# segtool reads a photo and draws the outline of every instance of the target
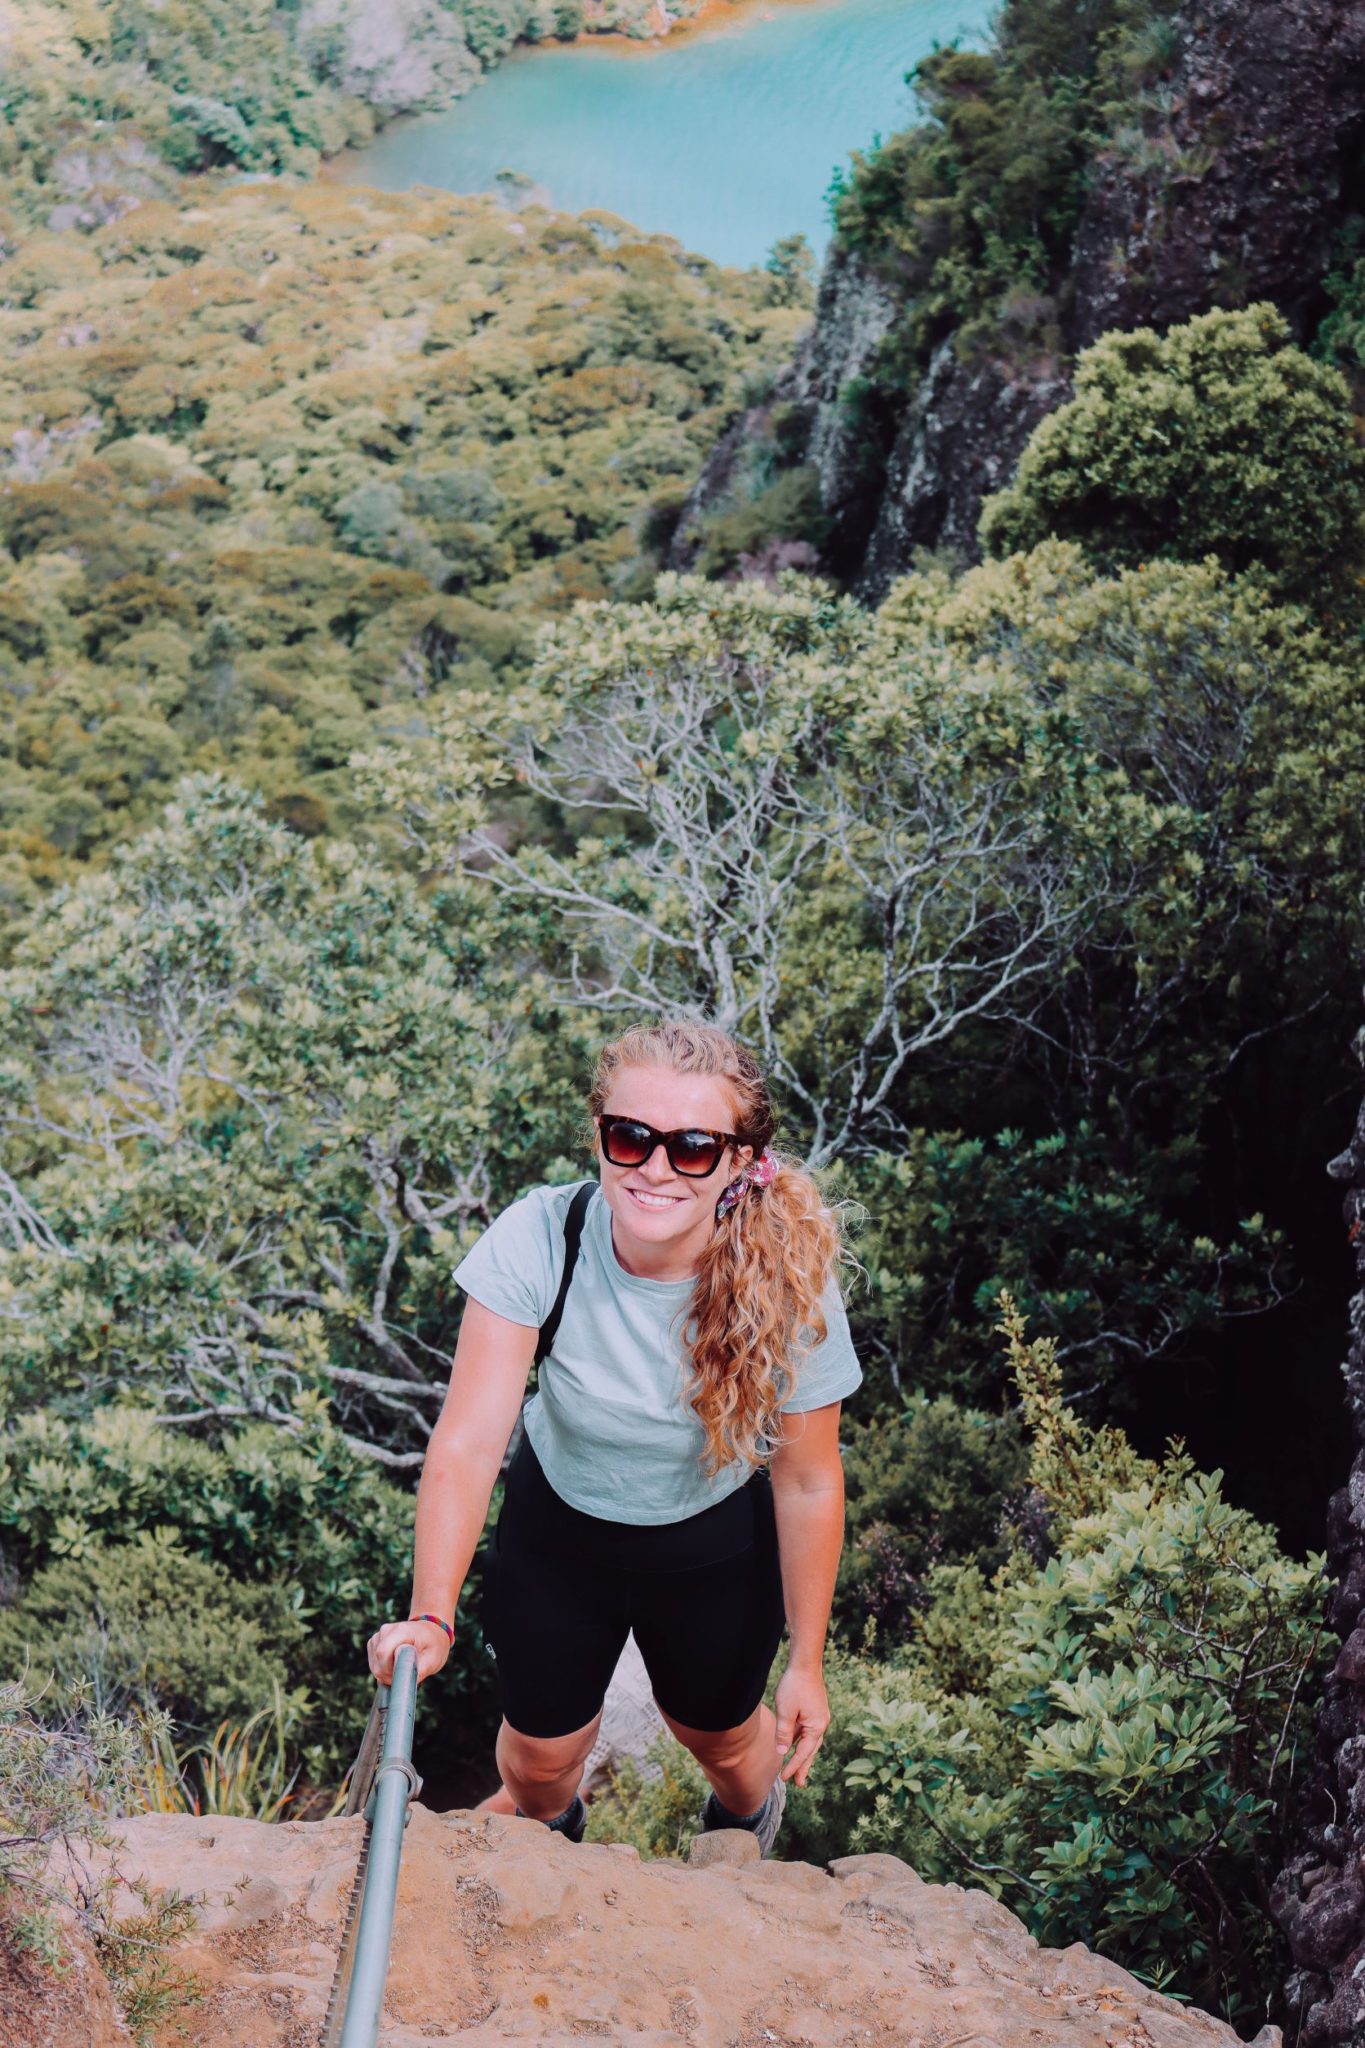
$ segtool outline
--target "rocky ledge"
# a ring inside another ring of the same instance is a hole
[[[383,2040],[387,2048],[457,2037],[469,2048],[515,2040],[559,2044],[589,2038],[645,2048],[1140,2048],[1232,2048],[1237,2036],[1222,2023],[1160,1996],[1084,1947],[1043,1950],[1007,1910],[982,1891],[927,1884],[891,1855],[846,1856],[830,1866],[760,1861],[753,1838],[727,1832],[695,1843],[690,1864],[641,1861],[633,1848],[569,1844],[527,1821],[467,1812],[439,1816],[417,1807],[405,1841]],[[243,1820],[147,1817],[124,1824],[123,1872],[203,1897],[198,1930],[175,1955],[200,1980],[201,1999],[157,2034],[158,2048],[188,2039],[203,2048],[315,2048],[362,1832],[358,1819],[272,1826]],[[61,2048],[95,2048],[108,2034],[67,2030]],[[1256,2048],[1280,2048],[1279,2030],[1263,2029]]]

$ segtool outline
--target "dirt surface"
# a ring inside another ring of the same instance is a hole
[[[406,1834],[382,2043],[391,2048],[457,2038],[469,2048],[519,2041],[560,2044],[590,2039],[647,2048],[1233,2048],[1236,2036],[1219,2022],[1160,1997],[1082,1947],[1043,1951],[1004,1908],[982,1892],[927,1885],[890,1855],[842,1858],[827,1871],[802,1863],[759,1862],[753,1838],[731,1832],[699,1842],[694,1864],[642,1863],[632,1848],[571,1844],[529,1821],[489,1814],[433,1814],[418,1806]],[[199,1930],[175,1954],[203,1983],[203,2001],[157,2037],[161,2048],[315,2048],[363,1825],[357,1819],[288,1824],[150,1817],[123,1824],[122,1868],[154,1884],[205,1895]],[[1265,2029],[1258,2048],[1279,2044],[1279,2033]]]

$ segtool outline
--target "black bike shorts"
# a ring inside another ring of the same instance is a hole
[[[528,1439],[523,1437],[506,1474],[503,1506],[483,1564],[482,1627],[496,1664],[505,1718],[514,1731],[532,1738],[555,1738],[578,1731],[596,1718],[629,1630],[634,1632],[659,1707],[687,1728],[717,1732],[742,1725],[761,1702],[785,1621],[771,1483],[762,1471],[722,1501],[676,1523],[643,1525],[607,1521],[576,1510],[553,1491]]]

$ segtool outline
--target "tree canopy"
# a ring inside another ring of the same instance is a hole
[[[536,622],[575,601],[630,587],[650,505],[696,465],[746,376],[787,347],[802,314],[773,302],[766,274],[727,272],[611,220],[504,211],[495,201],[250,185],[208,195],[193,211],[149,203],[85,238],[35,233],[4,267],[0,434],[9,462],[0,494],[0,700],[12,707],[0,738],[0,888],[13,907],[153,816],[183,772],[229,768],[266,793],[276,815],[304,834],[357,828],[346,763],[382,713],[408,717],[448,681],[490,683],[525,665]]]

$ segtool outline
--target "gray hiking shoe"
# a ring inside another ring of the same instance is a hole
[[[782,1821],[787,1795],[787,1783],[779,1776],[775,1781],[764,1804],[753,1821],[746,1823],[738,1821],[721,1807],[713,1791],[709,1793],[699,1816],[700,1829],[704,1833],[738,1827],[753,1834],[759,1843],[762,1857],[766,1859],[771,1855]]]

